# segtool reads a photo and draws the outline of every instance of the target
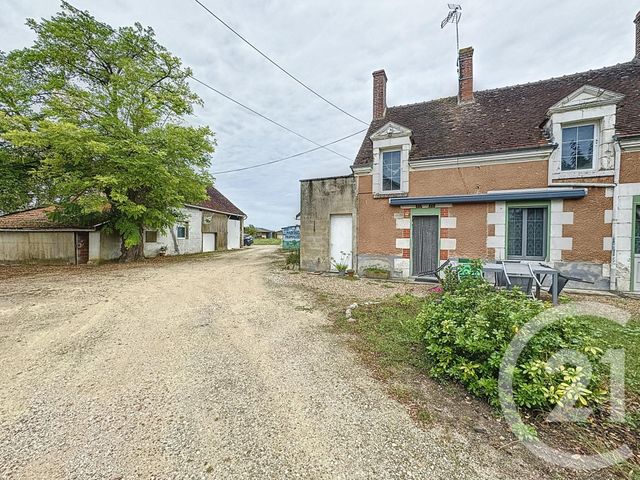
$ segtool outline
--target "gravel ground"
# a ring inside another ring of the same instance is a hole
[[[0,478],[95,479],[154,478],[315,478],[544,479],[546,474],[518,458],[490,446],[471,443],[465,435],[441,428],[421,429],[411,419],[403,406],[388,397],[382,388],[335,335],[328,332],[326,314],[314,309],[302,290],[269,279],[277,247],[265,246],[179,262],[153,263],[137,268],[90,268],[71,274],[67,268],[0,280]],[[365,280],[348,288],[366,288]]]

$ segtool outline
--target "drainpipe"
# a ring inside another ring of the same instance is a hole
[[[618,222],[619,200],[619,190],[618,188],[620,175],[621,153],[621,148],[619,140],[614,138],[614,182],[613,201],[612,224],[612,238],[610,276],[610,290],[615,291],[617,290],[617,245],[616,231]]]

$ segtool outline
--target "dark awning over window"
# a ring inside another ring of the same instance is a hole
[[[520,201],[582,198],[586,196],[587,190],[583,188],[579,189],[554,189],[534,191],[503,192],[495,193],[455,195],[416,197],[390,198],[389,202],[391,206],[397,206],[435,204],[485,203],[499,201]]]

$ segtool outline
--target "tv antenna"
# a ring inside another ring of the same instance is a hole
[[[448,6],[449,10],[450,10],[447,16],[441,23],[441,29],[444,29],[447,24],[451,23],[455,24],[456,30],[456,48],[457,46],[456,54],[456,58],[460,49],[459,36],[459,32],[458,25],[462,14],[461,11],[462,9],[460,5],[456,4],[449,3]]]

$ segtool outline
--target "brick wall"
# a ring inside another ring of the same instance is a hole
[[[585,198],[577,200],[564,200],[564,212],[573,212],[573,224],[563,226],[563,236],[573,238],[572,249],[563,252],[562,261],[582,261],[598,263],[611,263],[611,248],[612,226],[610,218],[605,214],[606,210],[612,211],[613,205],[613,199],[606,196],[606,188],[590,188],[588,194]]]
[[[623,152],[621,155],[620,178],[620,183],[640,183],[640,152]]]

